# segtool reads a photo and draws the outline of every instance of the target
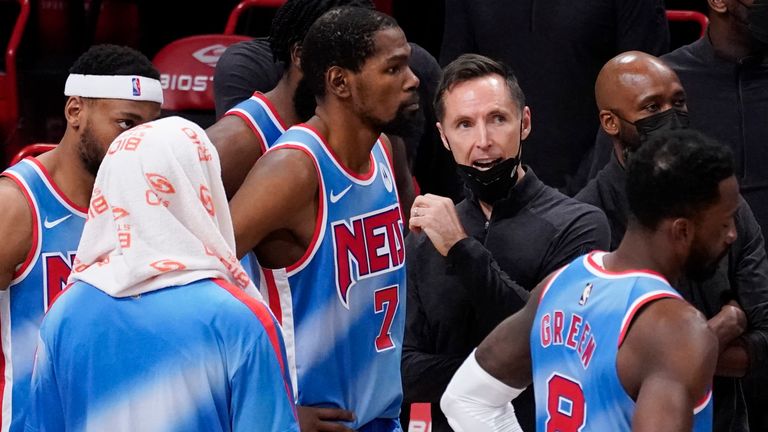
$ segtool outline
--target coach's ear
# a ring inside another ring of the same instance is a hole
[[[338,66],[331,66],[326,73],[326,83],[327,91],[342,99],[345,99],[351,96],[349,77],[349,71]]]

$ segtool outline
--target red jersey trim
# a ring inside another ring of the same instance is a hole
[[[81,213],[81,217],[85,218],[88,211],[88,209],[77,205],[67,197],[54,181],[45,167],[34,157],[29,157],[24,159],[34,164],[43,175],[45,180],[49,184],[53,191],[55,196],[68,206],[80,213]]]
[[[282,350],[280,345],[279,328],[275,324],[269,311],[263,303],[249,296],[242,290],[222,279],[213,279],[212,281],[227,291],[242,303],[250,309],[261,323],[267,333],[280,367],[282,376],[286,376],[286,366],[283,360]],[[293,402],[293,395],[290,383],[283,379],[284,386],[289,400]]]
[[[615,272],[607,270],[596,261],[594,257],[597,254],[608,254],[603,251],[594,251],[585,256],[585,264],[587,268],[600,276],[611,279],[614,279],[618,277],[643,276],[649,276],[655,278],[660,278],[664,283],[669,284],[665,277],[661,274],[653,270],[645,269],[630,270],[619,272]]]
[[[271,344],[278,357],[279,364],[282,372],[285,373],[285,365],[282,358],[282,352],[279,340],[279,330],[272,320],[272,316],[263,303],[249,296],[242,290],[222,279],[212,279],[212,281],[227,291],[242,303],[248,307],[260,321],[268,335]]]
[[[291,149],[301,151],[307,155],[313,161],[318,179],[319,192],[318,201],[318,208],[313,236],[311,241],[301,258],[299,260],[285,268],[287,273],[291,273],[311,260],[315,253],[319,245],[321,237],[324,233],[325,213],[325,189],[319,164],[310,150],[300,145],[294,144],[281,144],[274,149]]]
[[[267,110],[280,126],[282,128],[282,132],[285,132],[288,128],[276,109],[271,100],[270,100],[262,93],[257,91],[251,96],[260,100],[267,106]]]
[[[324,136],[321,135],[317,129],[305,123],[303,123],[295,126],[307,129],[314,135],[317,137],[324,148],[336,165],[348,176],[362,182],[368,182],[372,180],[376,173],[376,165],[374,156],[372,150],[369,156],[369,169],[366,173],[360,174],[353,171],[343,164],[333,150],[328,144]],[[377,144],[379,141],[377,138]]]
[[[271,310],[278,322],[282,325],[282,311],[280,295],[276,285],[274,274],[272,269],[268,269],[264,268],[263,271],[265,281],[267,285],[268,302]]]
[[[258,144],[263,156],[267,149],[265,142],[265,136],[258,126],[256,125],[255,121],[244,112],[238,109],[234,109],[228,112],[224,115],[230,115],[235,116],[243,120],[244,122],[258,139]]]
[[[30,192],[24,182],[12,172],[6,171],[0,175],[7,177],[17,185],[23,194],[31,211],[32,217],[32,242],[31,247],[26,256],[22,264],[18,269],[14,271],[12,278],[12,285],[20,277],[25,274],[39,253],[40,243],[39,233],[40,229],[39,212],[36,204],[32,197]]]
[[[650,303],[655,301],[667,298],[682,299],[680,296],[671,292],[657,290],[647,293],[639,298],[631,305],[629,310],[625,314],[623,319],[617,347],[621,347],[625,338],[629,328],[639,310]]]
[[[694,415],[695,415],[702,411],[709,404],[712,397],[712,390],[711,387],[703,397],[697,401],[694,410]]]

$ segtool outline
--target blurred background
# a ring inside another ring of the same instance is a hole
[[[254,37],[267,35],[275,7],[283,2],[279,0],[246,1],[239,9],[240,0],[195,1],[173,0],[0,0],[0,44],[3,54],[0,58],[0,143],[3,151],[0,163],[4,166],[20,147],[35,142],[58,142],[64,131],[65,123],[62,113],[64,102],[63,89],[69,67],[88,46],[99,43],[113,43],[137,48],[152,60],[169,44],[179,39],[195,35],[226,33]],[[410,41],[416,42],[438,58],[443,34],[444,0],[377,0],[377,9],[395,16]],[[670,25],[672,49],[691,42],[699,36],[700,28],[695,22],[674,22]],[[706,13],[706,0],[665,0],[667,9],[696,11]],[[220,53],[213,49],[208,55],[210,68]],[[181,87],[194,84],[180,81],[173,84]]]

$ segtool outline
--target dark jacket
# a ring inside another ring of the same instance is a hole
[[[433,432],[451,431],[439,407],[439,401],[450,379],[466,357],[502,320],[522,308],[531,290],[549,274],[578,256],[595,249],[606,249],[609,244],[609,229],[604,215],[598,209],[578,202],[543,184],[529,167],[519,183],[513,188],[509,197],[496,203],[489,222],[485,217],[477,201],[470,197],[458,204],[456,208],[460,220],[469,237],[452,246],[446,258],[440,255],[425,234],[411,234],[405,239],[408,274],[408,294],[406,312],[406,328],[403,355],[403,378],[405,403],[432,402]],[[530,390],[515,400],[520,422],[528,430],[533,430],[533,398]]]
[[[445,29],[439,62],[444,65],[465,53],[479,53],[502,61],[515,72],[533,115],[534,129],[526,141],[525,161],[536,170],[544,184],[561,189],[572,181],[581,163],[593,146],[599,124],[594,92],[595,79],[605,62],[623,51],[638,50],[658,55],[668,52],[669,30],[662,0],[445,0]]]
[[[768,130],[768,59],[761,57],[750,57],[734,61],[717,56],[708,37],[703,37],[692,44],[679,48],[661,58],[676,72],[685,90],[691,126],[727,145],[733,150],[741,192],[751,208],[763,231],[768,228]]]

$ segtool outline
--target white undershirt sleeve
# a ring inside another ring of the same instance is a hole
[[[457,371],[453,377],[441,399],[441,409],[445,414],[451,427],[457,432],[522,432],[510,401],[517,397],[525,389],[519,389],[508,386],[495,378],[484,370],[477,362],[474,350]]]

